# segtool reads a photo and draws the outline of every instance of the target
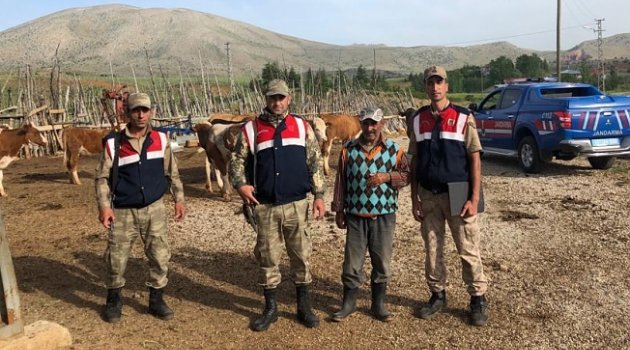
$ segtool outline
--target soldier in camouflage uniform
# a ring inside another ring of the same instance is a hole
[[[425,87],[431,104],[418,110],[411,122],[416,142],[416,153],[412,161],[412,209],[414,218],[422,223],[421,230],[425,246],[425,275],[431,294],[429,302],[420,309],[420,318],[429,319],[446,306],[446,268],[443,257],[445,230],[445,221],[449,225],[462,265],[462,277],[467,286],[467,290],[471,297],[470,306],[470,323],[480,327],[487,323],[487,303],[485,296],[487,285],[480,254],[480,232],[477,220],[478,204],[480,199],[481,179],[481,167],[480,154],[482,150],[479,140],[473,115],[465,108],[453,104],[447,99],[448,85],[446,72],[443,67],[433,66],[424,71]],[[459,215],[451,216],[448,188],[448,182],[468,182],[471,189],[466,202]]]
[[[172,153],[169,140],[166,134],[152,129],[149,123],[153,115],[149,96],[143,93],[129,94],[127,114],[129,121],[125,129],[119,132],[113,132],[103,139],[104,148],[96,173],[95,183],[100,223],[109,230],[108,244],[106,254],[107,273],[105,284],[108,290],[107,300],[103,313],[104,320],[111,323],[120,321],[122,304],[121,291],[125,283],[124,274],[132,246],[138,236],[143,240],[145,253],[149,261],[149,278],[146,284],[149,288],[149,312],[160,319],[167,320],[172,318],[174,313],[163,300],[163,289],[167,284],[167,266],[170,256],[167,233],[167,218],[166,211],[162,198],[170,186],[175,202],[175,220],[182,220],[185,215],[184,193],[175,158]],[[113,175],[115,158],[117,162],[117,175]]]
[[[366,250],[369,251],[372,266],[371,281],[372,300],[371,311],[375,318],[384,322],[391,321],[392,317],[384,305],[387,284],[391,275],[390,266],[398,205],[398,190],[408,184],[409,178],[408,160],[401,146],[381,134],[384,124],[383,113],[379,108],[365,108],[360,114],[362,132],[360,137],[347,143],[340,152],[338,171],[335,183],[334,197],[331,208],[336,214],[336,223],[339,228],[347,230],[342,276],[343,290],[343,301],[341,310],[333,314],[332,320],[339,322],[343,320],[355,311],[358,291],[364,280],[363,269]]]
[[[265,299],[265,306],[262,316],[251,323],[251,330],[264,331],[277,319],[276,288],[281,281],[279,264],[284,242],[289,258],[291,276],[296,286],[298,321],[310,328],[317,327],[320,319],[311,311],[309,287],[312,281],[309,265],[309,258],[312,248],[311,238],[307,229],[308,203],[306,197],[310,191],[314,196],[312,214],[317,218],[322,218],[325,213],[324,197],[325,187],[320,150],[314,133],[309,124],[301,118],[288,112],[291,96],[285,81],[273,80],[268,84],[265,96],[266,108],[257,119],[246,123],[238,137],[229,170],[230,180],[239,193],[245,204],[255,205],[254,213],[256,220],[257,241],[254,252],[260,267],[260,281]]]

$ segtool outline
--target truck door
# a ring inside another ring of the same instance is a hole
[[[522,93],[522,89],[516,88],[508,88],[493,92],[482,101],[475,115],[478,122],[478,131],[482,145],[486,148],[495,148],[499,150],[514,150],[516,146],[514,145],[512,136],[518,110],[518,103]]]

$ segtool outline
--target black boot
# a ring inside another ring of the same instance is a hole
[[[420,311],[420,318],[428,320],[430,319],[438,312],[447,305],[447,302],[445,290],[438,292],[432,292],[431,297],[428,302],[428,303],[423,306]]]
[[[488,318],[487,313],[487,302],[484,295],[480,296],[471,296],[470,309],[471,312],[470,317],[470,321],[472,325],[477,326],[485,326]]]
[[[163,320],[169,320],[173,318],[174,314],[173,310],[169,308],[163,299],[163,288],[159,289],[154,288],[150,286],[149,305],[149,313],[154,316]]]
[[[107,297],[105,306],[102,314],[104,321],[111,323],[115,323],[120,321],[121,317],[122,304],[121,293],[122,288],[113,288],[108,290]]]
[[[350,315],[355,312],[356,308],[356,302],[359,288],[349,288],[344,286],[343,291],[343,302],[341,310],[333,314],[332,319],[333,321],[340,322]]]
[[[276,289],[265,289],[264,292],[265,304],[265,308],[263,312],[261,317],[253,321],[250,327],[252,331],[264,331],[268,329],[271,323],[275,322],[278,318],[277,314]]]
[[[297,301],[297,317],[300,322],[305,326],[309,328],[316,328],[319,324],[319,320],[318,316],[313,313],[311,307],[309,293],[309,285],[301,285],[296,287]]]
[[[375,318],[381,321],[386,322],[390,322],[392,319],[392,314],[386,310],[384,303],[385,301],[387,283],[372,283],[371,287],[372,291],[372,300],[371,311]]]

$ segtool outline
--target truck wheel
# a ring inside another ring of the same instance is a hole
[[[614,164],[616,160],[616,157],[612,156],[608,156],[604,157],[589,157],[588,160],[591,165],[594,169],[598,169],[605,170],[610,169]]]
[[[540,157],[538,147],[534,138],[530,136],[527,136],[522,139],[519,144],[518,149],[518,160],[520,165],[524,172],[529,173],[540,173],[543,163]]]

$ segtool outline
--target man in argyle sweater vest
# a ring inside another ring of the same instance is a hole
[[[380,109],[366,108],[360,114],[362,133],[360,137],[347,143],[341,151],[332,207],[336,214],[336,225],[342,229],[347,228],[346,241],[342,275],[343,291],[343,304],[341,310],[333,314],[333,321],[342,321],[356,310],[356,300],[359,288],[363,282],[363,267],[366,249],[369,251],[372,268],[371,278],[372,298],[371,311],[376,319],[386,322],[391,321],[391,315],[385,308],[384,303],[386,287],[391,275],[390,263],[392,254],[398,195],[398,189],[409,183],[409,165],[404,152],[398,144],[391,140],[384,138],[381,133],[384,124],[383,113]]]

